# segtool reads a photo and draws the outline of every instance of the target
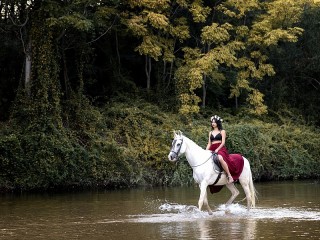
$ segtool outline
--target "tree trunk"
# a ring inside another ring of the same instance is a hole
[[[30,92],[30,86],[31,70],[32,60],[31,47],[31,43],[30,41],[27,45],[25,53],[25,89],[26,89],[29,94]]]
[[[235,108],[238,109],[238,97],[235,97]]]
[[[147,80],[147,88],[148,92],[150,90],[151,74],[151,57],[147,56],[146,57],[145,72],[146,72]]]
[[[206,74],[203,78],[203,82],[202,91],[203,95],[202,93],[203,96],[202,97],[202,107],[205,108],[206,106],[206,77],[207,79]]]
[[[117,31],[115,31],[115,37],[116,45],[116,49],[118,61],[118,72],[120,76],[121,73],[121,69],[120,71],[121,67],[121,60],[119,51],[119,47],[118,36]]]

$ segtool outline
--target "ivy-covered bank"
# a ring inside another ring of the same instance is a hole
[[[231,152],[240,152],[250,161],[255,181],[287,179],[296,179],[319,178],[320,166],[320,130],[313,127],[303,125],[296,116],[279,117],[275,114],[271,117],[263,119],[255,119],[249,116],[235,117],[223,111],[215,112],[204,112],[192,118],[186,118],[181,115],[165,112],[158,107],[143,100],[134,100],[128,101],[124,98],[99,108],[89,106],[77,109],[75,114],[79,117],[76,122],[71,119],[60,128],[50,122],[48,117],[42,117],[42,124],[36,121],[34,126],[24,126],[14,121],[0,125],[0,188],[5,191],[12,190],[39,190],[94,187],[115,188],[147,185],[151,186],[162,185],[184,185],[193,183],[191,169],[184,158],[175,164],[168,161],[167,156],[170,148],[173,135],[172,131],[178,129],[201,146],[205,147],[207,142],[207,134],[210,129],[209,118],[211,114],[218,114],[224,117],[224,127],[228,132],[227,146]]]

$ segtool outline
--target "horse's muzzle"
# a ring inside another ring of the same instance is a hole
[[[174,155],[176,155],[171,153],[168,155],[169,162],[170,161],[175,162],[177,160],[176,156],[172,156]]]

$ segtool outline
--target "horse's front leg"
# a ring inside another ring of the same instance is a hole
[[[207,207],[208,211],[208,212],[211,216],[212,212],[212,211],[210,207],[209,206],[207,196],[207,185],[208,187],[207,183],[203,182],[199,185],[200,189],[200,195],[198,203],[199,209],[201,211],[203,204]]]
[[[212,215],[212,211],[208,203],[207,193],[207,189],[205,192],[204,204],[206,205],[209,215]]]

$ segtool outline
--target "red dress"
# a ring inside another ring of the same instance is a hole
[[[229,155],[227,148],[224,145],[218,152],[218,154],[222,156],[224,160],[227,164],[230,169],[229,162],[230,162]],[[222,144],[220,143],[214,143],[213,145],[212,143],[210,147],[209,150],[214,151]]]
[[[244,161],[241,155],[242,154],[229,154],[227,149],[224,145],[218,152],[219,156],[220,154],[226,163],[227,163],[230,173],[235,181],[239,179],[239,177],[242,172],[244,164]],[[212,193],[219,192],[222,188],[224,186],[220,186],[210,185],[210,192]],[[215,151],[221,144],[222,143],[215,143],[211,145],[209,149],[211,151]]]

